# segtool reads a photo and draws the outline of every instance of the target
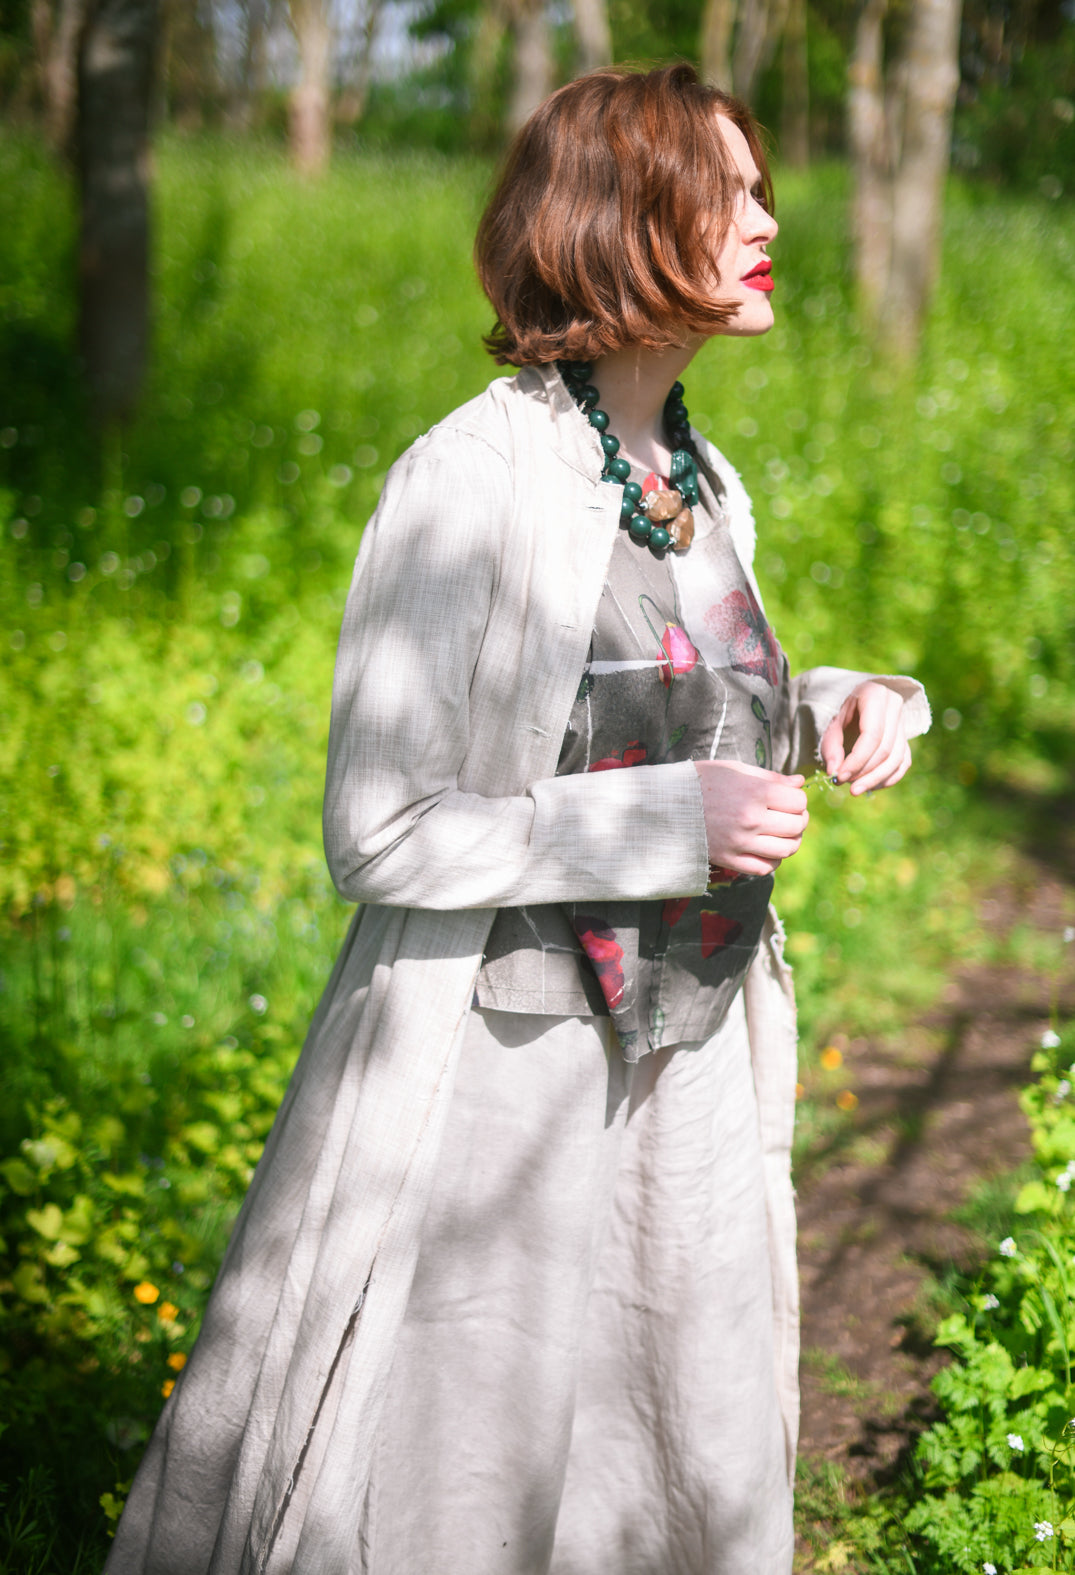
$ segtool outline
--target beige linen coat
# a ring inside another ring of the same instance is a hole
[[[132,1492],[107,1565],[110,1575],[346,1575],[353,1566],[364,1492],[396,1337],[406,1306],[460,1044],[487,935],[498,906],[580,900],[656,899],[704,892],[709,864],[699,785],[691,762],[559,778],[554,773],[619,522],[620,488],[600,484],[600,442],[552,369],[530,368],[493,385],[418,441],[393,468],[362,544],[342,631],[334,692],[325,811],[327,861],[341,893],[366,905],[350,929],[230,1241],[197,1344],[167,1403]],[[744,987],[766,1170],[777,1348],[775,1358],[792,1470],[796,1435],[798,1320],[790,1159],[795,1079],[794,1005],[775,919]],[[818,668],[792,685],[799,743],[808,749],[861,675]],[[726,495],[734,540],[749,576],[754,542],[750,505],[733,469],[696,434],[703,463]],[[705,580],[705,531],[674,569],[686,595]],[[905,697],[911,734],[928,727],[928,708],[917,684],[891,679]]]

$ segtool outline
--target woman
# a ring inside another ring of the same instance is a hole
[[[233,1235],[198,1341],[152,1440],[108,1561],[112,1575],[358,1574],[755,1575],[790,1570],[797,1340],[789,1153],[794,1087],[794,1007],[768,900],[774,870],[798,849],[808,819],[802,776],[782,772],[815,754],[855,795],[899,780],[929,711],[915,683],[819,668],[791,683],[752,578],[753,520],[735,471],[689,428],[677,378],[709,336],[764,333],[772,323],[769,179],[748,112],[680,66],[647,74],[599,72],[553,94],[519,136],[478,235],[478,272],[499,316],[490,348],[522,369],[446,419],[397,462],[364,539],[340,638],[324,813],[328,861],[341,892],[366,904],[352,926]]]

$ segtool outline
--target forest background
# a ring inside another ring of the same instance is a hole
[[[936,720],[901,791],[856,804],[822,790],[807,846],[779,877],[800,994],[803,1050],[799,1161],[854,1141],[857,1095],[838,1047],[862,1032],[897,1043],[960,964],[1036,966],[1059,983],[1025,1049],[1039,1169],[998,1193],[1021,1254],[985,1295],[974,1263],[947,1284],[937,1313],[964,1389],[939,1396],[935,1423],[887,1496],[804,1498],[803,1567],[902,1570],[1075,1567],[1075,1491],[1064,1420],[1073,1415],[1067,1197],[1075,1156],[1062,1062],[1075,1054],[1062,1003],[1070,933],[995,932],[981,903],[1045,826],[1063,862],[1075,748],[1075,575],[1070,547],[1075,401],[1069,351],[1074,310],[1075,7],[1050,0],[707,0],[581,0],[574,6],[527,0],[235,0],[6,0],[0,7],[0,853],[0,1568],[21,1575],[97,1570],[143,1444],[186,1359],[221,1250],[350,913],[329,888],[319,844],[319,803],[335,640],[354,553],[388,465],[417,434],[484,385],[493,370],[479,342],[491,319],[471,274],[470,243],[504,138],[551,85],[605,59],[688,60],[749,98],[771,135],[778,202],[777,327],[765,341],[711,345],[690,370],[691,417],[738,465],[757,506],[761,588],[794,666],[822,660],[922,677]]]

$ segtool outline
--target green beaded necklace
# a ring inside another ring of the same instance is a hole
[[[663,410],[665,430],[672,448],[670,467],[671,491],[652,491],[643,496],[640,484],[629,481],[630,463],[619,455],[620,442],[609,430],[609,415],[598,407],[599,391],[589,380],[592,369],[589,363],[561,361],[556,364],[573,399],[598,434],[605,457],[601,480],[624,487],[620,521],[636,544],[647,546],[657,556],[670,547],[679,553],[688,549],[694,533],[692,509],[699,501],[697,461],[690,434],[689,419],[683,400],[684,387],[678,380],[672,385]]]

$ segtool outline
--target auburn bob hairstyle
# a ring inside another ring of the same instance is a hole
[[[721,301],[713,260],[735,212],[743,184],[720,133],[716,116],[724,115],[742,130],[762,177],[764,204],[772,209],[772,185],[757,128],[745,104],[700,82],[692,66],[683,63],[648,72],[609,69],[593,72],[554,92],[534,113],[512,143],[496,189],[480,223],[475,249],[476,272],[499,320],[484,342],[499,364],[547,363],[559,358],[588,361],[633,343],[656,349],[682,343],[686,334],[716,332],[735,315],[735,304]]]

